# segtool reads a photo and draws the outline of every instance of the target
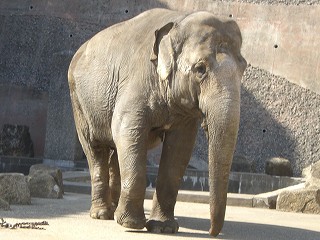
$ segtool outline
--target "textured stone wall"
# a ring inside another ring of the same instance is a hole
[[[20,86],[8,84],[0,84],[0,129],[2,129],[5,124],[10,124],[25,125],[29,127],[31,138],[34,144],[34,153],[36,157],[43,156],[44,152],[44,142],[46,130],[47,107],[48,103],[48,96],[47,92],[40,91],[33,88],[26,87],[21,85]],[[1,83],[2,81],[1,77],[0,79]]]
[[[81,0],[56,1],[34,0],[1,0],[0,8],[0,88],[5,89],[25,89],[30,92],[36,92],[41,98],[42,103],[31,100],[17,100],[18,95],[9,96],[6,90],[0,91],[0,99],[14,103],[7,107],[0,105],[0,124],[24,124],[30,126],[31,137],[37,135],[37,139],[43,139],[44,146],[40,146],[39,155],[49,159],[75,160],[83,157],[74,127],[67,82],[67,69],[72,56],[84,41],[100,30],[115,23],[132,17],[145,10],[156,7],[161,7],[187,11],[200,10],[212,11],[220,17],[232,18],[238,21],[243,33],[244,55],[251,65],[246,71],[242,86],[242,98],[241,121],[236,155],[245,157],[254,163],[257,172],[263,172],[265,162],[268,158],[276,156],[285,157],[292,162],[295,175],[299,175],[304,166],[320,159],[319,102],[320,80],[320,60],[319,51],[313,50],[320,43],[319,34],[312,33],[320,28],[316,24],[320,0],[203,0],[195,1],[141,0],[137,1],[119,0],[95,0],[91,1]],[[206,159],[206,141],[201,130],[192,160],[194,167],[204,168]],[[35,117],[34,113],[46,117],[40,121]],[[4,109],[10,109],[10,117],[4,114]],[[30,117],[17,110],[22,108]],[[38,123],[41,130],[39,135],[37,128]],[[18,108],[15,103],[19,102]]]
[[[242,80],[241,95],[241,113],[240,126],[235,154],[236,158],[240,157],[246,159],[254,166],[255,172],[263,173],[265,169],[265,161],[273,157],[282,157],[287,159],[291,162],[295,176],[299,176],[305,166],[307,166],[318,161],[320,157],[320,95],[290,82],[286,79],[282,77],[276,76],[265,70],[249,65],[246,70]],[[200,159],[206,162],[207,150],[206,140],[201,130],[199,130],[199,136],[195,148],[193,159]]]
[[[242,84],[242,88],[241,121],[237,149],[236,153],[247,156],[257,162],[257,172],[263,172],[265,161],[272,157],[284,157],[291,161],[295,175],[299,175],[303,167],[319,160],[320,154],[320,95],[290,82],[286,79],[272,74],[260,68],[249,66],[246,71]]]

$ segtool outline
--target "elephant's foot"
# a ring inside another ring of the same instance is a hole
[[[146,224],[146,227],[149,232],[158,233],[174,233],[178,232],[179,226],[176,220],[167,220],[163,221],[151,219],[149,219]]]
[[[139,208],[133,203],[129,201],[128,201],[124,204],[119,204],[122,202],[120,197],[118,206],[115,212],[115,219],[117,223],[124,227],[134,229],[142,229],[144,228],[146,223],[146,219],[144,213],[143,207]]]
[[[113,220],[114,218],[114,209],[107,207],[96,207],[92,206],[90,210],[90,217],[94,219],[109,220]]]
[[[117,210],[115,213],[115,219],[117,222],[117,223],[126,228],[137,229],[143,229],[145,226],[146,220],[144,216],[143,217],[139,216],[138,217],[132,216],[129,212],[125,212],[121,213]]]

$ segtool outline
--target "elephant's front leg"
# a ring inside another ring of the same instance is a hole
[[[190,159],[194,145],[197,131],[197,120],[191,118],[190,120],[175,128],[166,132],[165,137],[156,185],[156,191],[153,198],[153,207],[148,221],[146,225],[148,231],[155,232],[160,232],[173,233],[177,232],[179,227],[174,218],[174,207],[175,205],[179,187],[186,168]]]
[[[147,141],[147,133],[145,125],[141,121],[137,120],[133,117],[124,117],[118,122],[122,122],[118,125],[113,127],[113,133],[117,149],[121,179],[121,191],[118,206],[115,212],[115,216],[117,223],[127,228],[140,229],[144,228],[146,220],[145,218],[143,206],[146,184],[146,172],[147,150],[146,139]]]

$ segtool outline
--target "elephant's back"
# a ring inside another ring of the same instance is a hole
[[[155,37],[155,31],[160,28],[165,24],[178,18],[182,14],[170,10],[160,9],[154,9],[145,12],[127,21],[116,24],[99,32],[81,46],[74,56],[70,64],[69,71],[69,81],[70,91],[73,92],[72,96],[77,98],[83,115],[86,120],[92,128],[92,132],[95,129],[104,129],[110,133],[111,122],[113,113],[116,103],[121,95],[125,94],[124,89],[128,82],[138,79],[137,74],[146,75],[149,68],[145,67],[138,71],[137,68],[143,66],[147,63],[151,63],[150,58]]]
[[[139,64],[145,64],[145,62],[150,62],[150,58],[155,37],[155,31],[171,21],[175,20],[181,16],[181,13],[165,9],[152,9],[126,21],[116,24],[99,32],[81,46],[72,59],[69,69],[69,75],[72,74],[76,85],[82,84],[86,85],[86,89],[91,91],[90,86],[103,86],[109,89],[114,89],[113,84],[119,85],[124,80],[128,80]]]
[[[115,105],[112,100],[117,94],[121,87],[125,85],[127,81],[131,81],[142,71],[136,71],[137,67],[150,63],[150,59],[156,30],[168,22],[177,18],[182,14],[177,12],[165,9],[152,9],[141,14],[129,20],[114,25],[99,32],[81,46],[74,56],[69,68],[69,84],[76,90],[78,94],[86,97],[86,103],[91,104],[96,103],[111,108]],[[148,71],[148,68],[140,68],[144,71]]]

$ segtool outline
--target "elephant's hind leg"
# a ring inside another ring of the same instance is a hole
[[[91,202],[90,217],[97,219],[102,219],[109,220],[114,219],[114,214],[115,208],[112,204],[111,199],[111,194],[109,184],[109,165],[110,149],[106,147],[96,147],[94,148],[90,148],[90,152],[87,155],[90,170],[91,178],[91,184],[92,188],[91,193]]]
[[[111,153],[109,164],[109,184],[111,200],[111,203],[113,211],[117,208],[119,200],[121,188],[121,183],[119,166],[117,152],[116,150],[113,150]]]
[[[87,121],[83,113],[82,108],[78,100],[77,96],[73,90],[70,91],[71,95],[74,115],[76,127],[80,143],[87,158],[88,163],[91,177],[91,204],[90,217],[97,219],[114,219],[114,210],[111,205],[109,183],[109,164],[110,148],[105,145],[101,144],[94,144],[90,144],[89,135],[89,126]]]
[[[73,110],[75,121],[75,123],[80,143],[87,158],[88,163],[91,177],[91,188],[92,186],[91,195],[91,204],[90,217],[97,219],[114,219],[114,207],[112,207],[110,190],[109,183],[109,168],[110,148],[103,142],[90,139],[90,129],[88,121],[85,116],[83,109],[78,99],[78,97],[74,89],[72,87],[70,90],[70,94],[72,101]],[[74,80],[72,74],[70,74],[69,81],[74,84]]]

